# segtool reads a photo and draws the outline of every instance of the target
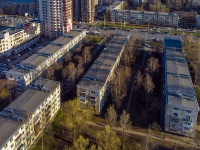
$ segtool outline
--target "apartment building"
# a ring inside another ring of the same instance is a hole
[[[73,48],[78,45],[78,44],[86,35],[86,30],[80,30],[78,31],[71,31],[62,36],[51,43],[26,59],[21,62],[18,66],[14,67],[7,72],[6,74],[6,78],[11,80],[15,80],[17,84],[17,93],[21,94],[26,88],[33,81],[41,75],[41,73],[54,63],[59,59],[67,52],[71,50]]]
[[[11,55],[12,52],[15,52],[14,46],[16,46],[20,44],[26,40],[29,39],[29,35],[21,29],[17,29],[8,27],[1,27],[0,30],[0,56],[7,56]]]
[[[200,15],[196,15],[196,24],[197,28],[200,28]]]
[[[133,23],[136,24],[149,23],[161,25],[169,25],[177,27],[179,22],[179,14],[175,13],[166,13],[158,12],[144,11],[126,10],[122,10],[123,4],[123,2],[119,2],[119,1],[114,3],[107,9],[111,11],[110,16],[110,17],[112,21],[121,22]]]
[[[96,114],[100,114],[107,100],[107,98],[110,92],[109,89],[109,82],[111,79],[115,69],[117,67],[123,52],[126,44],[129,39],[129,36],[119,35],[115,34],[113,38],[103,51],[102,51],[98,57],[93,63],[90,69],[85,74],[77,85],[77,97],[83,105],[87,103],[94,107]]]
[[[39,0],[39,13],[40,19],[43,23],[43,26],[42,31],[44,35],[49,37],[50,38],[57,38],[65,33],[70,31],[72,28],[72,4],[71,0]]]
[[[30,20],[29,22],[24,24],[23,26],[23,30],[24,29],[26,33],[35,35],[39,35],[41,32],[41,21],[39,20]]]
[[[95,9],[94,0],[81,0],[81,22],[90,23],[94,21],[95,11]]]
[[[74,21],[81,21],[81,0],[73,0],[73,17]]]
[[[143,0],[132,0],[133,4],[137,5],[138,6],[142,4],[143,2]]]
[[[26,150],[30,149],[33,144],[38,140],[39,136],[42,132],[47,124],[54,118],[58,111],[60,107],[60,82],[52,81],[44,79],[39,79],[33,84],[21,95],[16,99],[7,107],[3,109],[0,113],[0,150]]]
[[[0,56],[4,56],[5,57],[10,55],[13,53],[18,53],[23,50],[34,44],[39,41],[39,36],[41,32],[41,25],[40,27],[41,22],[37,20],[30,20],[30,21],[23,24],[22,23],[22,27],[10,27],[6,26],[0,27]]]
[[[182,44],[180,39],[170,38],[164,38],[164,46],[163,69],[164,67],[163,76],[163,99],[165,103],[164,127],[165,131],[183,135],[191,137],[194,137],[196,128],[199,107],[194,88],[186,60],[185,55],[182,49]]]
[[[19,15],[24,16],[26,12],[27,13],[31,15],[31,16],[35,16],[39,15],[37,13],[37,1],[35,0],[0,0],[0,8],[2,8],[5,14]]]
[[[190,3],[192,7],[196,7],[200,6],[200,1],[198,0],[190,0]]]

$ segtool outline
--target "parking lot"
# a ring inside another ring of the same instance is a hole
[[[18,53],[12,54],[11,56],[5,57],[1,57],[0,62],[0,77],[2,78],[6,77],[5,76],[6,71],[7,71],[13,67],[17,64],[21,62],[28,57],[35,53],[39,50],[41,49],[52,41],[51,39],[42,39],[41,41],[43,42],[39,42]]]

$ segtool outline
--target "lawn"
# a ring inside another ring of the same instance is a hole
[[[136,29],[141,29],[148,28],[148,26],[147,25],[141,26],[139,26],[127,24],[124,25],[124,23],[118,23],[106,22],[105,25],[105,27],[115,27],[119,29],[131,29],[129,30]],[[104,23],[102,22],[100,22],[96,24],[98,25],[96,26],[100,27],[104,27]]]
[[[99,36],[86,36],[86,41],[90,41],[96,43],[100,43],[103,39],[103,37]]]

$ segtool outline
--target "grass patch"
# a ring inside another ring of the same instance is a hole
[[[99,36],[86,36],[86,41],[90,42],[99,43],[103,40],[103,37]]]
[[[149,27],[147,26],[138,26],[127,24],[124,25],[124,23],[118,23],[106,22],[105,25],[105,27],[115,27],[119,29],[131,29],[129,30],[134,29],[141,29]],[[104,23],[102,22],[96,24],[98,25],[96,26],[100,27],[104,27]]]

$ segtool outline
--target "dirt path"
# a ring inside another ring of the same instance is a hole
[[[190,138],[179,136],[181,137],[175,136],[175,138],[167,138],[163,139],[155,136],[151,136],[151,138],[157,140],[161,143],[164,142],[169,142],[173,144],[171,145],[175,144],[179,144],[177,145],[188,147],[188,145],[193,148],[200,149],[200,145],[199,147],[196,142],[195,144]],[[136,135],[144,137],[148,137],[146,136],[149,134],[145,133],[132,130],[126,130],[128,131],[124,131],[129,134]],[[95,126],[103,128],[105,128],[105,126],[103,125],[97,124],[92,122],[88,122],[89,125]],[[121,129],[122,128],[117,127],[113,127],[112,129],[116,131],[119,131],[120,133]]]

